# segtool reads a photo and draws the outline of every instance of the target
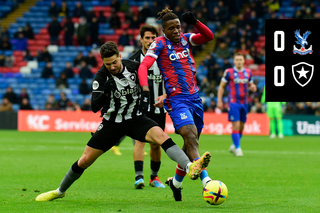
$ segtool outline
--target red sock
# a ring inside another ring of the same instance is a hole
[[[187,176],[186,175],[186,172],[178,163],[175,174],[175,178],[180,182],[182,181],[183,177]]]

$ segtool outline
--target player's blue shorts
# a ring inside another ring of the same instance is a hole
[[[202,130],[204,124],[203,119],[203,108],[202,101],[197,92],[196,94],[188,95],[179,95],[170,97],[170,99],[164,100],[164,105],[170,116],[172,121],[175,128],[175,132],[178,133],[178,130],[183,126],[190,124],[195,125],[198,131],[198,134],[200,134]]]
[[[239,120],[245,123],[247,119],[248,107],[248,105],[246,104],[230,103],[229,105],[228,116],[228,120],[232,122],[239,121]]]

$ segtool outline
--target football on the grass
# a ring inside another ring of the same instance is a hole
[[[222,182],[218,180],[212,180],[203,188],[203,192],[202,193],[204,200],[211,205],[218,205],[224,202],[227,198],[228,194],[228,190],[226,185]]]

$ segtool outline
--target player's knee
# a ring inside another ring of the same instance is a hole
[[[152,127],[148,132],[146,136],[146,140],[150,142],[153,142],[159,145],[160,145],[169,138],[169,135],[162,130],[161,128],[156,126],[157,127]]]
[[[135,140],[135,147],[142,148],[144,148],[145,144],[144,142],[141,142],[137,140]]]
[[[93,162],[85,155],[86,156],[82,156],[78,161],[78,166],[83,169],[85,169],[89,167]]]

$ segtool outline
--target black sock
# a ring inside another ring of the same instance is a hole
[[[161,145],[162,149],[166,152],[168,148],[172,147],[172,146],[176,145],[170,137],[169,139],[168,139]]]
[[[161,162],[159,162],[151,161],[151,180],[153,180],[157,175],[158,177],[158,172],[160,168]]]
[[[134,161],[134,164],[136,176],[136,180],[140,179],[142,176],[143,179],[143,161]],[[139,176],[140,178],[138,178]]]

